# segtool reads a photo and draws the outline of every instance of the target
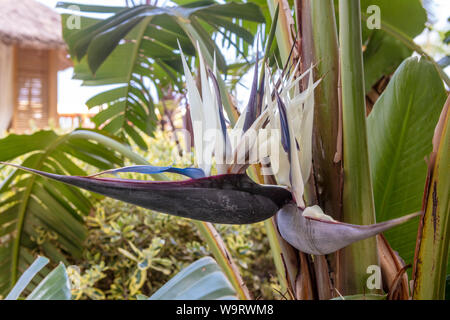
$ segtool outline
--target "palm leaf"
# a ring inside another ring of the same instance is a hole
[[[264,22],[264,18],[256,4],[240,4],[236,3],[218,4],[212,1],[203,1],[172,7],[139,6],[120,10],[116,7],[80,6],[81,12],[108,12],[116,14],[103,20],[97,20],[80,15],[82,29],[74,32],[67,27],[66,20],[74,14],[63,14],[63,35],[71,54],[75,59],[74,78],[82,80],[84,85],[96,85],[115,84],[119,87],[98,94],[87,102],[88,107],[107,105],[93,120],[97,126],[126,139],[132,139],[141,149],[147,149],[141,134],[152,135],[156,125],[155,107],[150,88],[155,88],[159,98],[163,97],[163,88],[170,86],[182,90],[181,80],[182,68],[181,61],[177,53],[179,41],[185,53],[191,56],[195,54],[195,42],[198,40],[211,58],[216,54],[218,66],[224,73],[227,69],[225,60],[217,46],[211,38],[211,33],[226,30],[232,33],[235,37],[249,43],[253,42],[252,32],[239,25],[239,21],[256,22]],[[69,8],[73,3],[58,3],[59,8]],[[191,33],[186,25],[193,27]]]
[[[38,248],[53,261],[65,261],[65,254],[75,257],[80,257],[83,249],[83,242],[86,236],[86,231],[82,217],[88,214],[92,206],[90,199],[77,189],[57,182],[49,182],[37,176],[27,174],[20,170],[12,170],[5,180],[0,185],[0,236],[2,240],[2,246],[0,250],[0,293],[3,293],[15,283],[20,272],[24,271],[33,261],[31,251]],[[5,161],[19,160],[24,165],[54,173],[63,174],[85,175],[86,173],[80,163],[104,170],[123,164],[122,158],[111,149],[78,135],[76,131],[69,134],[59,136],[52,131],[39,131],[32,135],[20,135],[12,134],[0,141],[0,160]]]

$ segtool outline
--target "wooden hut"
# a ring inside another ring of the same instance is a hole
[[[71,63],[67,56],[66,46],[62,38],[60,15],[50,8],[34,0],[0,0],[0,132],[9,129],[19,132],[27,131],[32,123],[35,127],[40,128],[46,127],[52,118],[56,125],[58,120],[57,107],[57,71],[70,67]]]

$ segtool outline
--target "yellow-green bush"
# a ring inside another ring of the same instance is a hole
[[[73,292],[77,299],[128,299],[135,298],[137,294],[150,295],[154,292],[184,267],[209,253],[193,224],[189,220],[153,212],[113,200],[104,199],[96,207],[92,215],[87,218],[89,232],[83,259],[74,263],[81,271],[80,289]],[[249,287],[256,297],[268,298],[273,297],[275,282],[269,247],[262,224],[235,226],[221,225],[217,227],[234,256]],[[75,273],[77,269],[71,268],[70,272]]]

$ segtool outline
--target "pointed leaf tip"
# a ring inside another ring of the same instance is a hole
[[[259,54],[257,50],[256,55],[256,60],[253,79],[252,84],[249,101],[246,110],[245,119],[243,129],[244,133],[245,132],[249,129],[256,119],[258,115],[257,115],[258,93],[258,72]]]
[[[334,221],[328,221],[315,218],[304,216],[303,211],[291,202],[278,211],[276,219],[281,236],[294,247],[303,252],[316,255],[324,255],[334,252],[355,242],[361,240],[374,236],[395,226],[399,225],[416,217],[422,213],[415,213],[395,219],[371,225],[355,225]]]
[[[290,149],[290,137],[288,120],[287,115],[286,108],[277,91],[275,90],[278,108],[280,113],[281,135],[281,141],[283,148],[288,155],[290,155],[291,150]]]

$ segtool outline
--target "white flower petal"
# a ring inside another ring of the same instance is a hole
[[[195,82],[187,64],[183,52],[179,43],[179,45],[184,71],[186,81],[187,91],[187,97],[189,102],[190,108],[190,113],[194,134],[194,146],[196,157],[197,165],[204,170],[207,169],[202,165],[203,161],[202,157],[203,153],[203,125],[204,121],[203,112],[203,103]]]

